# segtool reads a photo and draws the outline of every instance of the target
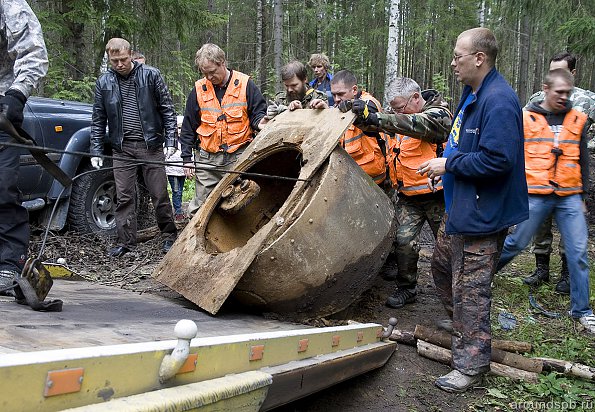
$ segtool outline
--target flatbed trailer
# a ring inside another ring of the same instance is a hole
[[[397,344],[382,339],[383,326],[371,323],[319,328],[226,311],[215,317],[207,314],[183,298],[170,298],[146,293],[142,294],[83,281],[56,279],[48,298],[59,297],[65,302],[63,312],[35,312],[9,298],[0,297],[0,314],[3,326],[0,330],[0,411],[108,410],[113,411],[185,411],[189,410],[228,411],[246,411],[269,410],[384,365],[395,350]]]

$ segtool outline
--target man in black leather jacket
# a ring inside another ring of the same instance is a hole
[[[136,244],[136,218],[135,214],[137,171],[139,165],[146,186],[151,196],[155,210],[158,226],[164,238],[162,251],[167,252],[171,247],[177,235],[167,189],[167,180],[163,166],[158,164],[144,164],[141,160],[163,161],[175,152],[176,128],[176,118],[170,94],[160,73],[156,68],[132,61],[130,43],[122,38],[112,38],[105,47],[112,68],[98,78],[96,84],[91,133],[91,165],[99,170],[103,165],[104,144],[109,144],[114,152],[114,176],[118,201],[116,209],[116,220],[118,240],[118,245],[109,251],[110,256],[119,257],[132,250]],[[167,148],[167,155],[163,151],[164,143]],[[109,126],[107,136],[105,126]]]

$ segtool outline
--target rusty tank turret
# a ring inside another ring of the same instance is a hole
[[[391,247],[395,232],[394,209],[389,199],[336,142],[353,120],[353,113],[341,113],[336,109],[286,111],[272,120],[243,153],[233,169],[246,175],[229,174],[224,177],[183,231],[170,251],[155,270],[153,276],[208,312],[215,314],[229,296],[241,303],[264,311],[281,313],[298,318],[325,316],[343,310],[370,288]]]

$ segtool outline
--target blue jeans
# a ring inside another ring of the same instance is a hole
[[[185,176],[179,176],[169,175],[167,176],[172,192],[172,202],[176,216],[177,215],[183,214],[182,205],[182,198],[185,180]]]
[[[587,253],[588,232],[581,195],[577,194],[563,197],[552,194],[553,195],[529,195],[529,219],[517,225],[515,232],[507,236],[499,263],[498,269],[503,267],[526,247],[548,216],[553,215],[555,219],[564,244],[570,277],[570,301],[571,305],[570,312],[571,316],[577,318],[594,313],[589,305],[590,286],[589,281],[589,267]]]

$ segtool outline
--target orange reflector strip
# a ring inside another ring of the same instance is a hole
[[[44,396],[47,397],[64,394],[78,392],[81,390],[82,382],[83,382],[84,368],[76,368],[74,369],[68,369],[53,371],[48,371],[44,391]]]

